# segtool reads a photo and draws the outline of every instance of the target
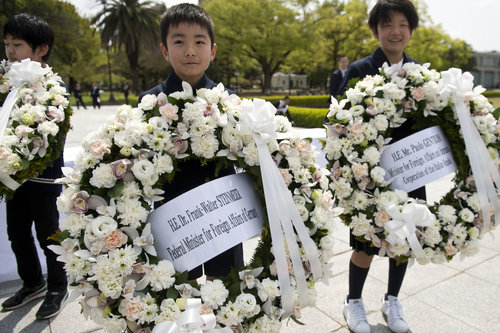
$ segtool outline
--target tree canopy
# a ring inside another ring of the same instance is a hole
[[[135,0],[100,0],[102,8],[92,19],[92,23],[96,25],[100,33],[102,44],[105,48],[111,46],[118,48],[124,47],[126,56],[130,67],[130,75],[132,79],[132,89],[136,92],[140,92],[139,83],[138,62],[141,48],[157,48],[159,44],[159,21],[163,12],[165,11],[165,6],[149,0],[145,1]]]
[[[214,22],[216,33],[216,40],[220,41],[219,47],[229,49],[237,55],[255,60],[260,66],[264,78],[263,91],[270,90],[272,74],[276,72],[285,61],[292,51],[301,47],[305,37],[302,33],[302,22],[297,17],[297,12],[278,0],[235,0],[230,2],[223,0],[209,0],[202,3]]]
[[[16,0],[14,1],[2,1],[0,16],[0,24],[2,28],[8,18],[16,14],[25,12],[42,18],[49,24],[54,32],[55,38],[53,49],[48,62],[55,72],[59,73],[68,84],[74,80],[91,80],[94,76],[99,63],[99,39],[93,35],[93,30],[90,26],[89,20],[79,16],[72,4],[56,0]],[[1,58],[5,58],[5,53],[2,37],[1,46]]]
[[[212,79],[230,86],[234,83],[238,72],[239,84],[249,85],[262,82],[262,92],[270,89],[272,75],[278,71],[307,74],[310,86],[324,88],[332,70],[336,69],[336,58],[341,54],[345,54],[353,61],[369,55],[378,45],[367,24],[369,0],[206,0],[200,3],[211,16],[215,27],[215,40],[218,45],[217,55],[207,72]],[[102,6],[102,10],[91,20],[79,16],[73,5],[61,0],[10,0],[0,2],[0,26],[10,17],[16,13],[26,12],[42,17],[50,24],[55,34],[55,43],[48,63],[71,85],[72,81],[89,82],[106,82],[106,47],[111,45],[110,56],[113,73],[120,81],[130,80],[135,92],[151,86],[164,79],[170,70],[159,50],[159,21],[166,7],[152,0],[94,0]],[[463,40],[451,38],[441,26],[433,24],[423,1],[414,0],[421,21],[405,51],[411,57],[421,62],[430,62],[433,69],[442,70],[452,67],[458,67],[464,70],[474,70],[474,60],[471,47]],[[3,43],[0,53],[5,58]]]

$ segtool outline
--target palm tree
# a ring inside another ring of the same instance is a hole
[[[165,5],[156,3],[149,0],[144,1],[134,0],[99,0],[103,8],[93,17],[91,21],[97,28],[100,32],[102,45],[106,48],[110,45],[115,48],[125,47],[125,52],[129,63],[132,82],[132,88],[134,92],[139,93],[139,82],[138,65],[139,54],[142,47],[158,47],[159,33],[159,21],[162,14],[165,10]]]

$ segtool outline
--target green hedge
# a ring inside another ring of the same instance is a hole
[[[485,97],[489,98],[490,97],[500,97],[500,90],[487,90],[489,91],[485,91],[482,93]]]
[[[328,113],[328,109],[324,108],[314,108],[296,107],[292,106],[288,108],[294,122],[296,126],[300,127],[309,128],[319,128],[323,127],[324,120],[327,113]]]
[[[329,104],[329,95],[306,95],[304,96],[290,96],[290,106],[311,106],[316,105],[321,106],[325,106]],[[261,96],[249,97],[252,98],[258,98],[266,100],[272,103],[283,99],[284,95],[282,96]]]

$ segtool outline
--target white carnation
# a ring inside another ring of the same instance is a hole
[[[280,295],[279,286],[279,282],[275,280],[272,280],[268,278],[264,278],[261,282],[257,284],[258,295],[263,302],[267,301],[268,300],[273,300]]]
[[[449,205],[440,205],[438,209],[437,215],[446,223],[450,223],[454,224],[456,222],[457,218],[455,208]]]
[[[215,309],[224,303],[228,296],[229,292],[224,286],[221,280],[214,280],[212,281],[207,281],[200,289],[202,299],[205,304]]]
[[[89,181],[91,185],[97,188],[112,188],[116,182],[116,178],[113,173],[113,169],[111,165],[103,163],[96,167],[92,172],[92,176]]]
[[[144,96],[143,96],[140,103],[138,105],[139,108],[143,110],[152,110],[153,108],[156,104],[157,97],[155,95],[149,94]]]
[[[46,121],[41,123],[37,126],[37,131],[43,135],[50,135],[55,136],[59,131],[59,126],[55,123],[50,121]]]
[[[366,161],[372,166],[378,164],[380,160],[380,154],[379,150],[375,147],[369,147],[363,152],[363,156],[362,158]]]
[[[153,291],[158,291],[165,290],[169,288],[174,284],[175,280],[174,276],[175,272],[175,268],[171,262],[167,260],[161,260],[158,264],[153,266],[151,271],[148,273],[147,277],[151,286]]]
[[[371,121],[377,130],[381,132],[385,131],[388,127],[388,121],[386,116],[381,114],[375,116]]]
[[[363,236],[370,233],[373,233],[374,230],[372,225],[371,224],[371,220],[367,219],[365,214],[360,214],[357,216],[353,216],[349,225],[349,226],[352,230],[353,235],[358,236]]]

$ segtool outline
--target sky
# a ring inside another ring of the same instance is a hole
[[[500,52],[500,20],[498,16],[500,12],[500,0],[420,0],[427,4],[428,12],[434,24],[441,24],[442,28],[453,38],[459,38],[464,40],[471,45],[474,51],[495,51]],[[73,3],[81,15],[91,15],[97,12],[96,4],[98,0],[65,0],[68,2]],[[154,0],[158,2],[164,2],[168,7],[183,2],[197,3],[197,0]]]

